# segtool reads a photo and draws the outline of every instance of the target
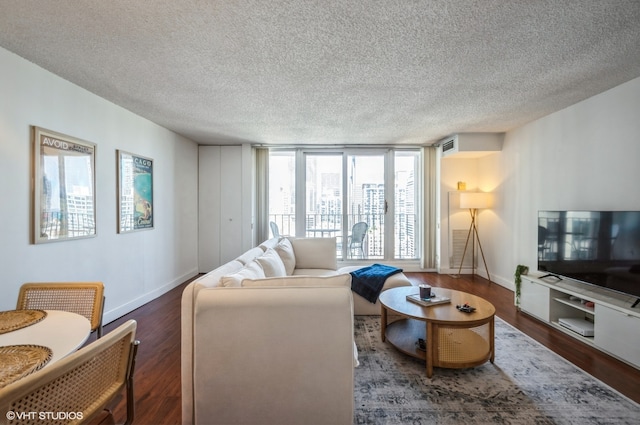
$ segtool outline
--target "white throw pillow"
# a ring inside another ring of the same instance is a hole
[[[270,248],[265,251],[263,255],[262,255],[254,260],[259,263],[264,271],[265,277],[269,278],[272,277],[278,277],[287,276],[285,266],[277,252],[273,249]]]
[[[267,240],[261,243],[259,246],[263,251],[265,251],[270,248],[274,249],[281,240],[284,237],[274,237],[272,238]]]
[[[336,237],[330,238],[296,238],[291,240],[296,261],[295,268],[300,269],[320,269],[337,270],[336,243]]]
[[[283,238],[278,244],[275,249],[284,264],[287,275],[291,275],[296,266],[296,260],[293,248],[288,238]]]
[[[253,260],[260,256],[264,253],[264,252],[265,251],[258,247],[254,247],[236,258],[236,260],[240,262],[244,265],[248,264],[249,263]]]
[[[241,287],[243,279],[256,279],[265,278],[264,272],[260,264],[255,261],[251,261],[247,265],[237,272],[233,274],[228,275],[221,277],[221,283],[223,287]]]
[[[297,275],[293,276],[279,277],[259,279],[245,279],[241,282],[243,287],[300,287],[304,286],[323,287],[351,287],[351,274],[340,274],[342,275],[326,276],[301,276]]]

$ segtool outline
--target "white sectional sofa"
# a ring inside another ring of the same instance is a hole
[[[184,424],[282,424],[286,423],[351,424],[353,420],[353,369],[357,362],[357,350],[353,341],[353,314],[380,314],[380,307],[351,292],[351,271],[359,267],[337,268],[335,238],[273,238],[190,283],[183,292],[181,319],[182,416]],[[386,279],[383,289],[411,285],[410,281],[400,272]]]

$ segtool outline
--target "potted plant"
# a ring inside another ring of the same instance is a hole
[[[524,265],[517,265],[514,276],[515,278],[515,303],[518,310],[520,306],[521,286],[521,275],[527,275],[529,268]]]

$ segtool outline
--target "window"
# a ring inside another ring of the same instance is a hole
[[[417,183],[417,179],[419,167],[419,154],[416,152],[395,152],[394,177],[395,203],[394,218],[395,216],[394,225],[395,229],[394,258],[401,259],[414,259],[419,257],[418,244],[419,239],[418,222],[418,193],[420,193]]]
[[[269,153],[269,184],[268,191],[269,221],[275,225],[281,235],[295,235],[296,181],[296,155],[294,151],[278,151]],[[271,236],[275,236],[272,232]]]
[[[346,215],[348,232],[344,255],[345,258],[352,259],[356,258],[381,259],[385,258],[385,240],[390,240],[385,234],[385,220],[388,204],[386,199],[385,174],[385,153],[379,153],[365,154],[347,154],[348,173],[347,186],[347,200],[348,210]],[[366,228],[366,232],[362,233]]]
[[[310,149],[272,150],[269,157],[269,221],[275,223],[280,234],[301,237],[336,237],[338,244],[337,258],[344,260],[418,259],[420,255],[419,238],[419,179],[420,150],[392,150],[385,149],[351,150],[327,152]]]
[[[311,154],[304,154],[305,164],[305,204],[304,227],[302,231],[306,237],[330,237],[335,236],[340,237],[342,233],[343,190],[342,177],[343,173],[342,158],[341,154]]]

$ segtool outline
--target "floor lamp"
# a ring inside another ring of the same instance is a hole
[[[491,283],[489,272],[481,244],[476,225],[476,221],[478,209],[487,209],[490,205],[490,194],[485,192],[461,192],[459,201],[461,209],[469,209],[471,217],[471,222],[466,241],[458,273],[460,275],[470,238],[475,238],[478,244],[489,282]],[[472,266],[474,273],[476,267],[474,247],[474,243],[472,239]]]

